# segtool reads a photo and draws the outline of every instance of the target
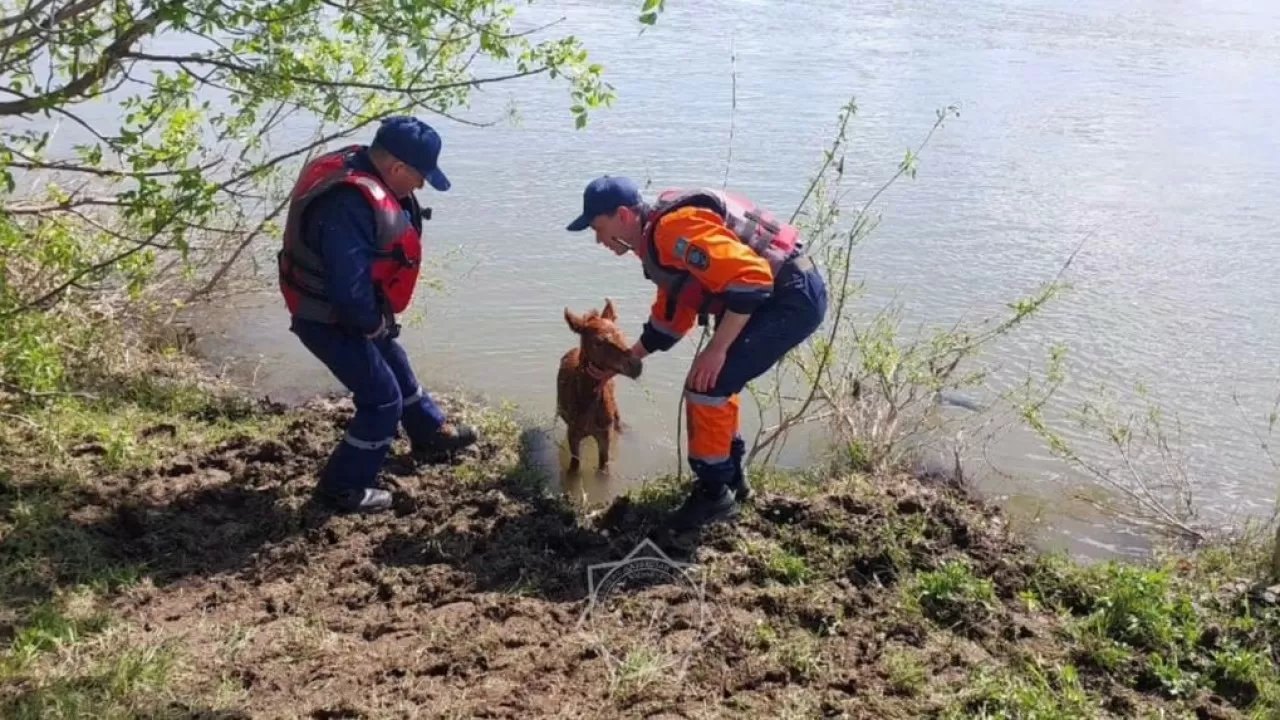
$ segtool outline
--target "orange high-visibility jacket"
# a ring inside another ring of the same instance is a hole
[[[718,315],[725,310],[746,314],[751,312],[771,295],[774,282],[774,271],[769,261],[739,239],[727,226],[719,214],[703,207],[692,206],[679,208],[661,215],[646,231],[651,234],[637,251],[645,265],[646,274],[658,287],[649,318],[644,327],[640,342],[650,352],[670,349],[692,328],[702,312]],[[687,272],[688,281],[680,284],[676,279]]]

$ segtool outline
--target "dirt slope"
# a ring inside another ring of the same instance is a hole
[[[953,488],[905,476],[839,479],[820,486],[765,484],[741,520],[689,541],[654,531],[662,512],[679,498],[667,488],[652,489],[589,514],[545,493],[519,461],[519,429],[506,419],[489,417],[490,440],[452,464],[415,468],[396,446],[385,479],[404,493],[393,514],[334,518],[310,503],[312,477],[341,433],[350,406],[322,401],[292,412],[286,432],[272,440],[232,439],[209,451],[176,457],[148,471],[110,477],[85,490],[69,521],[91,536],[105,559],[146,567],[147,580],[114,597],[114,609],[138,646],[173,648],[178,668],[151,714],[216,717],[771,717],[1003,717],[1137,717],[1173,701],[1157,692],[1132,691],[1082,662],[1060,638],[1061,616],[1019,599],[1043,576],[1043,566],[1008,536],[999,515],[962,498]],[[651,560],[637,587],[614,586],[591,595],[592,565],[622,561],[637,548]],[[1022,681],[1001,673],[1028,663],[1043,669],[1042,699],[1012,697]],[[1233,717],[1229,701],[1205,694],[1184,701],[1200,717]],[[698,564],[682,577],[668,573],[678,561]],[[1043,702],[1046,714],[1007,710]],[[1062,669],[1069,661],[1080,665],[1084,680]],[[673,580],[645,586],[641,580],[664,575]]]

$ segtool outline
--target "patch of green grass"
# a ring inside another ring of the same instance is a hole
[[[163,705],[162,698],[172,666],[172,656],[166,649],[155,646],[126,646],[116,638],[102,638],[97,641],[77,643],[64,648],[62,652],[16,670],[11,667],[0,673],[0,684],[9,683],[19,691],[0,697],[0,716],[10,720],[29,720],[57,718],[103,718],[109,720],[140,717]]]
[[[5,411],[25,418],[28,422],[0,428],[0,452],[35,459],[48,466],[90,479],[100,472],[117,473],[152,467],[186,447],[207,447],[235,436],[260,437],[280,433],[287,416],[265,411],[244,396],[210,391],[188,382],[145,380],[121,380],[119,386],[107,386],[95,400],[74,396],[53,398],[46,402],[29,404]]]
[[[944,562],[938,570],[920,573],[904,586],[905,604],[909,611],[921,613],[942,627],[957,628],[973,627],[986,619],[997,605],[993,583],[988,578],[977,577],[967,560],[949,560]]]
[[[526,447],[526,441],[515,407],[511,402],[495,407],[482,407],[466,403],[455,411],[459,420],[474,426],[479,436],[482,455],[479,459],[468,458],[449,469],[450,474],[456,482],[484,486],[496,482],[505,482],[520,492],[540,492],[543,481],[531,467],[525,463],[523,454]]]
[[[672,661],[662,652],[656,649],[647,647],[639,647],[632,650],[622,659],[612,678],[611,692],[615,699],[626,701],[636,698],[645,688],[664,675]]]
[[[1207,678],[1217,692],[1228,699],[1238,707],[1257,711],[1268,710],[1280,715],[1280,677],[1274,664],[1268,656],[1261,652],[1245,649],[1234,645],[1211,653]]]
[[[51,601],[37,605],[24,619],[24,625],[16,631],[9,650],[5,655],[5,665],[12,671],[20,670],[32,664],[40,654],[55,651],[78,642],[86,637],[102,631],[108,626],[108,617],[100,612],[94,612],[84,617],[69,616],[59,605]]]
[[[1186,698],[1193,695],[1201,680],[1201,673],[1183,667],[1176,658],[1169,658],[1159,653],[1149,653],[1146,658],[1147,662],[1141,673],[1141,681],[1144,685],[1157,687],[1168,698]]]
[[[1078,645],[1074,652],[1080,665],[1095,667],[1120,678],[1128,679],[1131,672],[1131,666],[1135,659],[1135,654],[1130,648],[1107,637],[1103,637],[1091,632],[1084,632],[1077,627],[1071,629],[1068,633]]]
[[[747,542],[747,553],[758,563],[764,578],[791,586],[806,585],[816,575],[803,556],[792,553],[772,541]]]
[[[1035,663],[1025,663],[1020,667],[994,672],[984,668],[980,670],[970,684],[970,689],[954,700],[942,715],[945,720],[991,720],[1013,718],[1022,718],[1040,720],[1075,720],[1098,717],[1100,713],[1097,701],[1085,690],[1074,667],[1069,665],[1046,669]]]
[[[1241,572],[1258,569],[1258,548],[1237,542],[1205,548],[1191,556],[1168,555],[1162,563],[1150,565],[1112,561],[1089,566],[1079,566],[1060,554],[1038,558],[1025,594],[1062,614],[1074,658],[1084,666],[1106,674],[1113,681],[1178,702],[1189,701],[1206,691],[1225,697],[1235,708],[1258,718],[1280,713],[1280,684],[1271,654],[1280,636],[1280,610],[1251,604],[1241,593]]]
[[[57,598],[30,608],[6,650],[0,656],[0,687],[10,687],[12,692],[0,692],[0,718],[94,717],[117,718],[136,717],[164,686],[170,667],[170,654],[159,646],[139,645],[124,628],[115,625],[103,610],[97,594],[88,589],[62,592]]]
[[[1092,603],[1092,593],[1087,581],[1086,569],[1072,561],[1065,551],[1045,552],[1036,556],[1028,576],[1027,596],[1033,599],[1039,604],[1061,612],[1082,614],[1090,608]]]
[[[881,664],[886,674],[890,688],[893,692],[911,697],[919,695],[925,688],[928,678],[928,670],[917,653],[907,649],[896,649],[885,652],[881,659]]]
[[[891,585],[929,557],[931,521],[925,513],[900,513],[883,498],[866,495],[864,515],[851,516],[846,510],[831,505],[809,516],[803,524],[774,525],[771,531],[776,534],[776,544],[760,544],[747,550],[761,563],[763,574],[768,578],[786,584],[807,584],[840,578],[851,578],[861,583]],[[857,480],[849,480],[840,492],[853,491],[855,497],[862,497]]]
[[[1182,565],[1190,578],[1212,588],[1223,582],[1231,582],[1241,578],[1252,579],[1266,579],[1271,575],[1273,554],[1276,538],[1276,522],[1270,519],[1260,520],[1250,518],[1228,536],[1217,540],[1212,544],[1190,554],[1179,552],[1175,549],[1165,552],[1172,564]],[[1272,582],[1280,582],[1280,577],[1275,577]]]
[[[1155,651],[1169,651],[1193,645],[1200,635],[1198,615],[1189,595],[1172,587],[1167,571],[1110,563],[1093,568],[1093,611],[1085,622],[1100,634],[1135,647]]]
[[[805,681],[813,680],[821,673],[823,666],[819,647],[815,638],[805,632],[796,632],[775,647],[774,654],[780,665],[788,671],[794,679]]]
[[[68,520],[67,516],[72,506],[73,494],[62,482],[52,478],[48,483],[34,483],[17,487],[10,485],[0,497],[0,601],[13,603],[23,599],[50,598],[58,588],[86,585],[100,592],[110,592],[135,584],[141,577],[140,567],[117,562],[106,555],[100,542],[88,529]]]
[[[1047,556],[1040,559],[1032,576],[1032,592],[1048,605],[1081,617],[1081,630],[1139,650],[1170,653],[1190,648],[1197,642],[1202,631],[1200,613],[1188,592],[1176,583],[1169,567],[1151,568],[1113,561],[1086,567],[1075,565],[1061,556]]]
[[[756,465],[748,469],[749,479],[754,490],[776,493],[799,498],[811,497],[826,491],[830,490],[831,477],[811,472]]]
[[[646,507],[659,512],[668,512],[674,510],[682,503],[688,492],[687,484],[680,482],[674,475],[666,475],[648,479],[625,493],[632,502],[639,506]]]
[[[461,412],[476,424],[477,430],[489,442],[504,448],[516,449],[520,446],[522,429],[517,413],[517,408],[512,402],[506,402],[492,407],[467,407]]]

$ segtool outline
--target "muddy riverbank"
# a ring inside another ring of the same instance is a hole
[[[1237,717],[1280,709],[1275,667],[1280,613],[1262,587],[1248,581],[1249,554],[1225,550],[1151,567],[1106,564],[1087,569],[1059,557],[1040,556],[1020,541],[998,510],[939,480],[898,473],[872,477],[835,468],[757,478],[757,495],[738,522],[693,538],[670,538],[656,528],[682,489],[659,480],[603,505],[583,508],[552,492],[523,457],[528,435],[507,413],[450,398],[446,407],[481,424],[486,441],[451,464],[415,467],[398,442],[383,478],[401,494],[393,512],[373,517],[332,517],[310,502],[312,479],[350,416],[348,400],[319,399],[294,408],[251,402],[187,406],[183,411],[120,415],[138,423],[134,453],[120,460],[109,439],[87,433],[69,448],[66,466],[5,444],[9,470],[0,489],[5,600],[0,631],[8,643],[0,703],[6,717],[44,717],[70,706],[101,716],[200,717],[1150,717],[1162,710],[1178,717]]]

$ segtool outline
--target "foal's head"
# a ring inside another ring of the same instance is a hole
[[[570,328],[581,336],[581,348],[583,361],[600,369],[614,372],[636,380],[641,375],[642,361],[630,353],[630,345],[616,324],[616,314],[611,300],[606,298],[603,312],[592,310],[580,317],[565,308],[565,318]]]

